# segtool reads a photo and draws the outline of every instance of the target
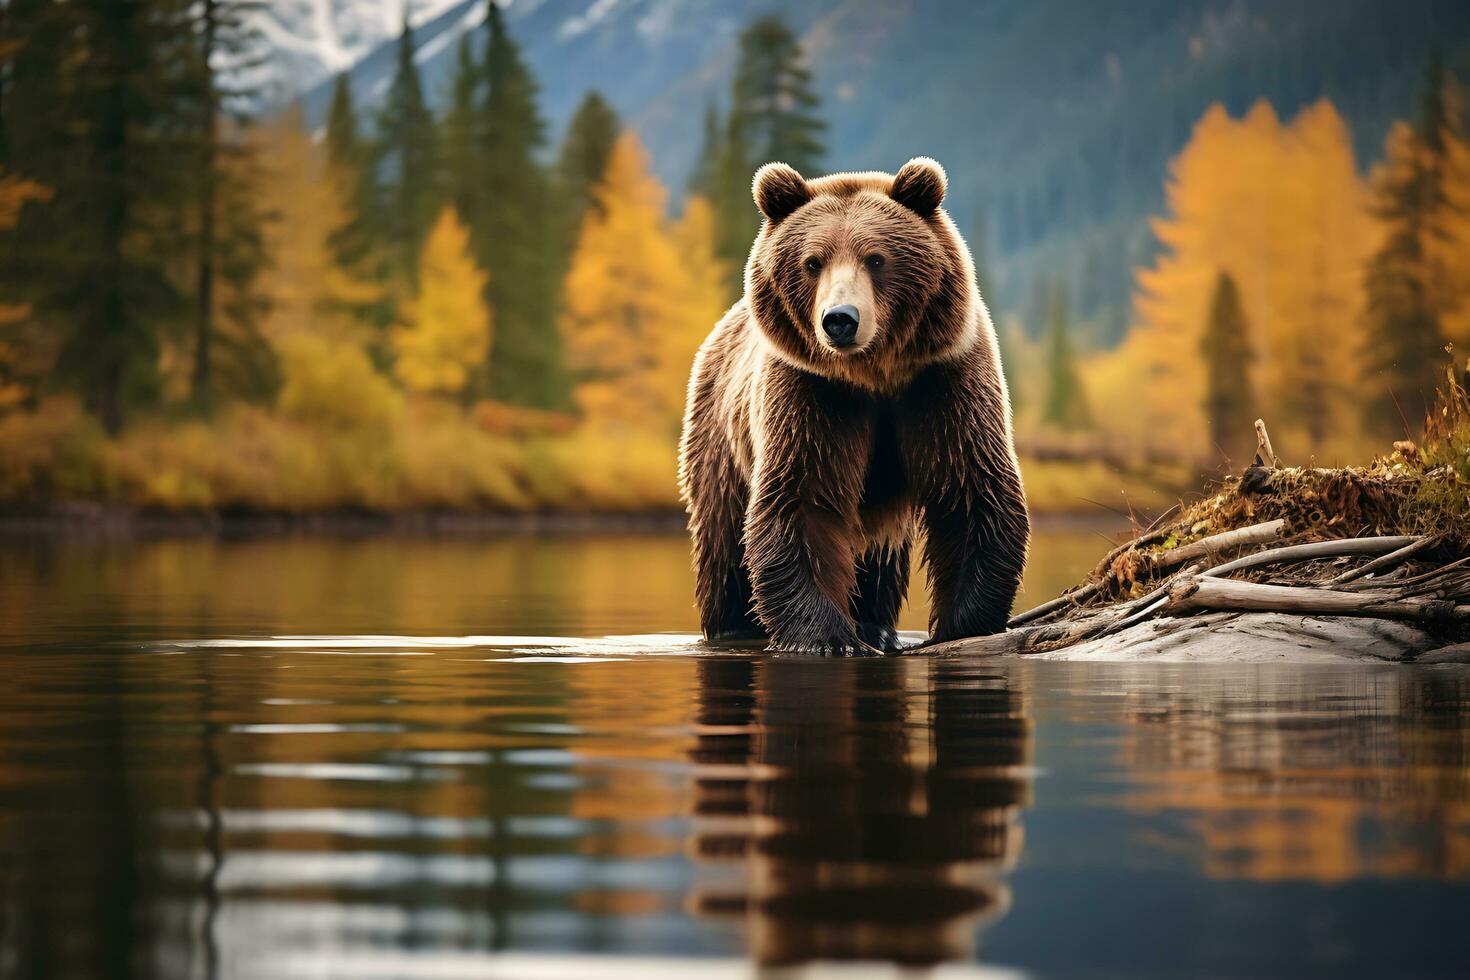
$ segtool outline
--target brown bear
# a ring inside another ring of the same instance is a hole
[[[1024,566],[1030,528],[995,335],[977,286],[969,249],[942,207],[947,177],[937,162],[921,156],[896,173],[842,173],[808,181],[785,163],[766,164],[754,176],[754,199],[764,219],[745,268],[745,294],[714,327],[693,364],[680,450],[680,482],[689,517],[702,630],[710,641],[769,636],[780,650],[851,655],[898,649],[895,620],[907,592],[910,546],[922,517],[932,604],[930,626],[932,642],[1004,630]]]

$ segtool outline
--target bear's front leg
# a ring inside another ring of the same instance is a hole
[[[862,399],[831,383],[801,377],[789,370],[771,381],[761,426],[745,529],[745,559],[751,574],[756,614],[779,649],[826,655],[876,655],[880,652],[865,642],[848,609],[857,586],[857,550],[862,537],[858,509],[868,456],[869,424]]]
[[[965,362],[930,369],[915,386],[908,402],[903,435],[905,462],[914,477],[926,528],[925,556],[931,592],[930,643],[1003,632],[1023,575],[1029,536],[1029,518],[1002,388],[982,349]]]
[[[1003,632],[1006,627],[1023,572],[1029,528],[1017,478],[1013,494],[1010,481],[1003,480],[995,487],[972,486],[926,506],[926,557],[932,596],[930,623],[930,643]]]

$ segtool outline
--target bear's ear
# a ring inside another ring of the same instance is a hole
[[[931,216],[943,200],[947,187],[947,178],[944,170],[938,162],[928,157],[915,157],[903,166],[894,178],[890,194],[891,198],[923,217]]]
[[[773,224],[778,223],[812,198],[812,192],[804,179],[795,169],[784,163],[774,162],[763,166],[756,172],[753,182],[753,195],[759,210]]]

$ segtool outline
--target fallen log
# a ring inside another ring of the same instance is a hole
[[[1429,623],[1458,622],[1470,623],[1470,604],[1458,604],[1451,600],[1421,599],[1372,599],[1360,594],[1317,588],[1262,584],[1222,578],[1209,578],[1202,575],[1178,583],[1171,589],[1166,603],[1160,610],[1161,615],[1178,616],[1205,611],[1270,612],[1306,615],[1359,617],[1418,621]]]

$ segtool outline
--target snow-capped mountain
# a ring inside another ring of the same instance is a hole
[[[410,24],[416,28],[434,21],[451,8],[480,6],[459,0],[271,0],[252,11],[255,27],[272,54],[263,80],[276,100],[305,92],[336,73],[349,69],[385,41],[399,35],[406,5]],[[484,18],[482,9],[473,19],[476,24]]]

